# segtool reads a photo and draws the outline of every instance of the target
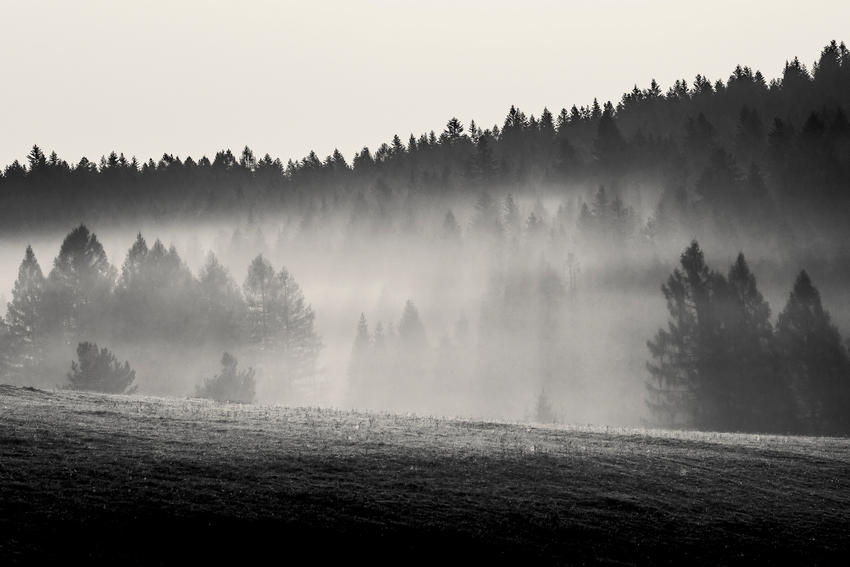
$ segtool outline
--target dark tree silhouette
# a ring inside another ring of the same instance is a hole
[[[846,348],[836,327],[832,324],[829,312],[823,309],[819,293],[804,269],[798,276],[785,307],[779,316],[776,328],[775,343],[783,358],[783,372],[798,401],[797,417],[803,425],[806,432],[817,434],[831,434],[850,431],[850,364]]]
[[[84,329],[91,331],[105,326],[110,309],[111,292],[116,278],[116,271],[109,263],[103,248],[95,234],[89,232],[85,225],[81,225],[66,236],[61,246],[59,254],[54,261],[47,290],[48,300],[48,310],[47,317],[59,322],[66,332],[72,337],[80,335]]]
[[[221,358],[222,372],[210,379],[205,379],[203,384],[196,386],[196,397],[212,399],[221,402],[230,402],[252,404],[256,395],[255,371],[251,368],[241,372],[237,372],[237,357],[225,352]]]
[[[96,343],[82,342],[77,348],[78,363],[71,361],[72,372],[67,375],[69,384],[64,388],[74,390],[82,390],[118,394],[133,394],[137,389],[138,385],[130,387],[135,378],[135,371],[130,369],[128,361],[122,364],[117,361],[115,356],[105,347],[99,350]]]
[[[7,372],[11,371],[15,378],[20,380],[43,360],[44,352],[45,332],[44,295],[45,279],[31,247],[28,246],[12,291],[13,300],[7,304],[5,333],[8,341],[8,365]]]

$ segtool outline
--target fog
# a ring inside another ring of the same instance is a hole
[[[215,222],[90,225],[118,273],[138,235],[173,247],[196,278],[210,250],[226,266],[241,289],[251,262],[261,253],[277,271],[287,268],[315,313],[315,330],[324,343],[310,375],[285,380],[278,359],[249,342],[213,343],[163,341],[154,336],[128,342],[104,332],[78,338],[96,341],[136,369],[139,395],[193,396],[197,385],[217,372],[224,349],[238,356],[239,367],[257,370],[257,403],[301,404],[519,420],[551,419],[567,422],[636,426],[648,417],[644,402],[648,340],[669,319],[660,287],[677,264],[683,249],[697,236],[712,269],[725,272],[739,251],[743,250],[775,315],[781,309],[799,267],[780,257],[771,242],[754,239],[747,242],[702,236],[680,226],[661,242],[651,243],[637,229],[618,247],[581,237],[577,226],[580,204],[593,201],[593,188],[574,187],[567,191],[513,191],[522,225],[512,227],[505,215],[506,192],[492,193],[502,232],[488,231],[473,197],[418,202],[400,195],[383,201],[378,194],[366,193],[362,219],[348,203],[301,214],[238,215]],[[26,245],[30,244],[46,277],[67,231],[21,233],[0,243],[1,289],[8,301]],[[30,377],[29,383],[46,388],[64,385],[76,343],[53,354],[52,373]],[[362,363],[353,363],[355,338],[362,313],[371,336],[379,324],[388,336],[380,356],[373,344]],[[646,187],[623,192],[624,201],[634,209],[640,227],[662,197],[659,188]],[[397,335],[408,300],[415,306],[425,331],[421,346],[405,346]],[[848,312],[838,297],[823,297],[842,331],[847,328]],[[461,230],[450,232],[444,223],[450,209]],[[533,212],[544,225],[537,233],[527,220]],[[541,417],[541,396],[552,410]]]

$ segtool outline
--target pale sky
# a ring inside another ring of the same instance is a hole
[[[300,159],[314,149],[322,159],[338,147],[349,161],[366,144],[373,150],[397,133],[406,141],[410,133],[440,132],[451,116],[486,127],[502,123],[512,104],[537,117],[545,105],[555,114],[562,107],[617,100],[636,83],[645,88],[654,77],[665,91],[678,77],[692,82],[696,73],[725,81],[737,63],[761,70],[767,79],[778,77],[786,60],[798,56],[809,68],[831,38],[850,43],[850,1],[758,2],[715,0],[709,2],[617,0],[602,3],[484,0],[270,2],[266,1],[0,1],[0,167],[24,158],[34,143],[74,164],[84,155],[93,161],[113,150],[145,160],[167,153],[198,158],[228,147],[237,153],[247,144],[260,156]]]

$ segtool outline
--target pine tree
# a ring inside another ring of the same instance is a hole
[[[302,290],[285,267],[278,275],[279,285],[279,306],[276,311],[277,325],[279,332],[276,349],[283,354],[286,365],[287,376],[290,383],[296,379],[315,375],[317,357],[323,346],[321,339],[313,330],[315,315],[311,306],[306,303]]]
[[[425,329],[420,318],[418,310],[411,300],[407,300],[402,316],[397,329],[399,340],[401,344],[414,350],[422,350],[427,347],[427,338]]]
[[[243,287],[248,315],[249,332],[252,340],[265,348],[271,343],[272,335],[276,330],[277,305],[279,300],[280,283],[270,262],[260,254],[251,262]]]
[[[200,319],[203,330],[203,336],[206,340],[221,344],[236,344],[240,339],[242,322],[245,312],[245,305],[240,290],[227,268],[220,263],[211,250],[205,264],[199,272],[198,281],[201,298],[200,306],[202,314]]]
[[[255,371],[251,368],[241,372],[237,371],[238,359],[234,356],[225,351],[221,360],[222,369],[221,373],[205,380],[203,384],[196,386],[196,397],[211,399],[221,402],[230,402],[252,404],[256,395]]]
[[[395,358],[395,364],[390,368],[389,376],[392,381],[387,385],[392,401],[399,404],[401,409],[425,411],[424,401],[429,397],[428,384],[425,379],[426,373],[430,368],[427,354],[428,342],[427,335],[418,310],[412,301],[408,300],[406,304],[396,330],[397,336]]]
[[[115,356],[105,347],[99,350],[96,343],[84,342],[78,344],[77,351],[79,363],[71,361],[72,371],[67,376],[69,382],[65,389],[92,391],[117,394],[131,394],[135,392],[138,386],[130,387],[135,378],[135,371],[130,369],[128,361],[122,364],[117,361]]]
[[[365,316],[362,312],[358,323],[348,371],[350,390],[350,396],[353,402],[357,405],[362,402],[364,395],[365,383],[369,377],[371,352],[373,348],[372,342]]]
[[[714,417],[709,398],[717,391],[713,378],[712,339],[714,320],[710,298],[713,276],[705,263],[703,254],[695,240],[681,256],[682,271],[675,269],[662,289],[671,319],[667,329],[659,329],[654,339],[646,343],[655,362],[646,362],[651,378],[647,385],[649,395],[646,401],[651,413],[660,421],[668,425],[679,425],[703,427],[714,425]]]
[[[503,216],[504,220],[504,224],[512,237],[519,237],[521,232],[521,217],[519,208],[516,204],[511,194],[509,193],[506,198],[503,207],[504,211]]]
[[[613,235],[618,250],[623,250],[623,245],[633,236],[636,226],[636,217],[633,207],[626,207],[619,195],[615,195],[611,202],[610,215]]]
[[[778,317],[774,342],[782,356],[784,376],[797,398],[797,417],[804,426],[805,431],[815,434],[828,434],[847,433],[850,429],[850,366],[847,351],[836,327],[832,324],[829,312],[823,309],[819,292],[813,285],[804,269],[798,276],[785,307]]]
[[[94,233],[90,233],[85,225],[81,225],[66,236],[61,246],[59,254],[54,261],[53,268],[49,276],[47,294],[49,296],[47,317],[61,324],[66,333],[73,337],[86,332],[104,331],[106,320],[110,311],[111,292],[116,278],[116,270],[109,263],[103,247]]]
[[[45,307],[44,298],[45,278],[32,250],[28,245],[12,291],[13,300],[7,304],[6,324],[9,352],[9,366],[18,379],[24,378],[42,361],[45,335]]]
[[[778,373],[770,347],[773,330],[770,320],[770,307],[758,290],[755,276],[750,271],[743,254],[739,253],[727,276],[726,300],[721,308],[721,315],[726,344],[731,359],[729,385],[731,392],[731,429],[746,431],[782,431],[787,425],[788,401],[785,388]]]
[[[494,236],[501,235],[502,227],[496,203],[492,196],[487,191],[483,191],[479,197],[475,207],[476,211],[472,219],[472,227],[481,234],[488,234]]]
[[[443,240],[449,243],[456,244],[461,241],[461,229],[458,224],[455,216],[451,210],[447,210],[442,226],[442,236]]]
[[[498,165],[494,157],[493,151],[487,134],[483,134],[478,137],[476,144],[476,150],[471,159],[469,164],[472,175],[486,184],[491,184],[494,180],[498,169]]]
[[[626,166],[626,143],[614,119],[613,110],[606,107],[605,111],[600,117],[598,125],[597,136],[593,143],[593,154],[602,172],[615,175],[621,172]]]
[[[197,339],[200,299],[195,278],[179,256],[175,247],[165,248],[159,238],[149,250],[143,236],[139,233],[136,240],[128,252],[115,293],[115,307],[113,314],[117,334],[125,340],[147,339],[193,341]]]
[[[555,415],[544,387],[541,391],[537,398],[535,406],[535,421],[542,423],[553,423],[555,420]]]

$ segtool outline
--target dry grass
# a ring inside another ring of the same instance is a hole
[[[73,555],[154,563],[164,545],[177,546],[190,558],[232,552],[242,558],[273,548],[279,552],[308,549],[316,553],[386,553],[390,542],[421,558],[512,558],[527,562],[556,561],[636,563],[696,561],[722,564],[794,556],[808,560],[844,557],[850,549],[850,441],[842,439],[766,436],[511,423],[322,409],[220,404],[207,401],[42,391],[0,385],[0,556],[27,561],[36,558],[64,560]],[[317,537],[329,545],[312,547]]]

